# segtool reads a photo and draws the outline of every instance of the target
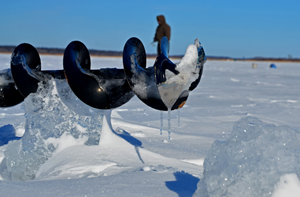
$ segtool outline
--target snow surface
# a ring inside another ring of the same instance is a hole
[[[284,126],[296,133],[300,130],[299,114],[300,102],[300,63],[276,63],[277,69],[269,69],[270,62],[257,62],[257,69],[252,69],[252,62],[239,62],[207,61],[204,66],[203,76],[198,87],[191,92],[187,102],[180,112],[180,127],[177,126],[177,111],[171,112],[172,130],[172,141],[167,140],[167,113],[164,112],[163,135],[160,135],[160,112],[150,108],[144,104],[136,97],[132,98],[129,102],[111,112],[112,131],[108,121],[103,122],[100,140],[100,145],[87,146],[79,143],[66,134],[59,138],[68,140],[73,146],[61,148],[42,164],[37,172],[35,180],[23,181],[11,181],[3,176],[0,181],[0,196],[192,196],[203,179],[203,164],[215,140],[224,141],[229,140],[232,132],[237,132],[232,126],[239,121],[245,124],[248,120],[240,118],[254,117],[264,125],[272,124],[275,130]],[[13,107],[0,109],[0,133],[9,124],[15,128],[17,136],[21,136],[24,131],[26,119],[21,104]],[[274,180],[273,190],[271,196],[299,196],[299,173],[295,170],[279,176],[278,180]],[[122,68],[122,58],[98,58],[92,57],[92,63],[93,69],[110,67]],[[62,56],[41,56],[42,70],[57,69],[62,69]],[[9,145],[0,146],[0,174],[2,175],[7,168],[3,153]],[[10,68],[10,55],[0,54],[0,69]],[[153,66],[154,60],[150,59],[146,65]],[[298,163],[286,164],[298,168]],[[291,149],[286,151],[292,155],[295,151]],[[94,114],[99,112],[95,109],[90,109]],[[108,113],[103,120],[109,119]],[[221,165],[219,170],[225,169]],[[57,141],[52,139],[52,143]]]

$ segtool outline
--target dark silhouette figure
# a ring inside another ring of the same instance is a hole
[[[163,15],[159,15],[158,17],[157,15],[157,20],[159,25],[158,26],[156,30],[156,31],[153,43],[156,42],[158,42],[157,48],[157,52],[159,56],[161,52],[160,45],[160,44],[162,37],[166,36],[170,42],[171,30],[170,26],[166,23],[165,17]]]

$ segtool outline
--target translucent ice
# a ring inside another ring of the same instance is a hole
[[[258,197],[272,196],[277,184],[280,182],[281,177],[287,174],[296,174],[299,178],[300,172],[300,133],[288,127],[281,126],[276,127],[275,125],[265,123],[253,117],[246,117],[235,123],[230,138],[224,142],[215,140],[204,162],[204,169],[203,178],[199,181],[197,190],[194,195],[203,197],[236,196],[260,196]]]
[[[41,165],[57,151],[61,150],[65,147],[80,143],[87,145],[95,145],[99,144],[102,120],[102,115],[96,113],[89,107],[76,98],[65,80],[58,80],[52,79],[47,82],[40,83],[37,92],[28,96],[22,106],[25,111],[26,120],[25,127],[25,132],[21,140],[9,143],[5,153],[7,170],[11,175],[11,180],[27,180],[34,179],[36,173]]]

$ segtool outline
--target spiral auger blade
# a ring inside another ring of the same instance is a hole
[[[134,95],[131,90],[126,80],[124,70],[122,69],[111,69],[109,68],[97,70],[91,70],[91,62],[89,52],[85,45],[79,41],[74,41],[69,44],[65,50],[64,55],[63,62],[65,75],[69,85],[76,96],[82,101],[88,105],[98,109],[112,109],[120,106],[124,104],[130,100]]]

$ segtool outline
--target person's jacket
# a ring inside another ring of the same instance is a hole
[[[159,26],[157,27],[156,32],[154,39],[154,42],[157,41],[160,43],[161,38],[165,36],[167,37],[170,42],[170,38],[171,30],[170,26],[166,23],[165,18],[163,15],[159,15],[158,17],[157,15],[157,20],[161,21],[160,22]]]

